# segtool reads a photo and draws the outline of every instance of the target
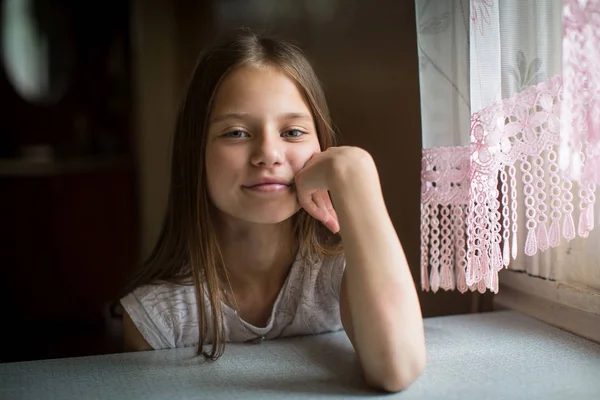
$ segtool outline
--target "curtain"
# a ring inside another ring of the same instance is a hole
[[[594,227],[596,186],[600,181],[600,0],[455,0],[449,1],[415,0],[416,9],[421,113],[423,144],[421,202],[421,286],[423,290],[498,291],[498,272],[518,257],[528,257],[551,252],[577,237],[587,238]],[[538,269],[534,273],[547,279],[557,279],[553,268]]]

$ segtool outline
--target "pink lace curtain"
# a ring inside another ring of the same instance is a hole
[[[600,0],[550,0],[546,1],[490,0],[416,0],[423,142],[421,212],[421,285],[423,290],[498,291],[498,273],[522,252],[530,257],[578,236],[585,238],[594,227],[595,186],[600,182]]]

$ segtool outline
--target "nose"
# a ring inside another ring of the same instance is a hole
[[[265,167],[269,168],[278,165],[282,164],[284,156],[284,150],[282,141],[277,133],[264,132],[260,137],[256,139],[251,159],[251,163],[255,166],[260,167]]]

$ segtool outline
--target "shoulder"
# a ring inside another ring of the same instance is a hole
[[[335,295],[338,300],[339,298],[343,276],[346,265],[346,258],[344,253],[339,253],[341,254],[331,256],[327,256],[323,257],[322,266],[321,268],[323,276],[328,276],[329,280],[331,283],[331,289]]]
[[[336,255],[327,255],[319,257],[319,273],[323,276],[328,276],[333,279],[341,278],[345,269],[346,263],[345,253],[341,253]]]
[[[150,284],[139,287],[120,300],[123,307],[139,306],[143,306],[147,311],[156,312],[166,311],[175,308],[180,308],[186,305],[191,305],[195,304],[195,287],[192,285],[185,285],[170,283],[159,283],[155,284]]]
[[[333,294],[335,298],[339,298],[342,279],[346,264],[345,254],[343,252],[335,255],[314,255],[310,258],[304,257],[301,261],[301,267],[304,272],[304,285],[314,289],[322,294]]]
[[[178,347],[177,338],[177,331],[181,325],[195,319],[196,309],[195,287],[191,286],[168,283],[143,285],[120,299],[120,303],[141,335],[152,348],[159,349]]]

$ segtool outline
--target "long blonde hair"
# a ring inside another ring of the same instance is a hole
[[[336,145],[336,139],[323,89],[309,61],[299,48],[290,43],[243,29],[235,32],[233,37],[214,46],[200,55],[192,75],[178,113],[174,135],[171,162],[171,179],[166,212],[158,240],[147,261],[136,270],[132,278],[123,289],[122,294],[126,294],[143,285],[168,282],[195,286],[198,307],[199,339],[197,354],[212,360],[218,359],[224,352],[226,340],[221,299],[227,291],[227,278],[211,212],[214,208],[207,192],[205,168],[205,154],[207,122],[214,96],[223,78],[232,70],[243,65],[258,65],[278,68],[297,84],[311,110],[322,150]],[[325,256],[338,254],[342,251],[340,236],[333,234],[302,209],[291,218],[295,237],[302,246],[300,253],[309,258],[313,255]],[[210,352],[203,350],[208,338],[208,317],[212,317],[212,348]],[[208,291],[209,313],[203,290]]]

